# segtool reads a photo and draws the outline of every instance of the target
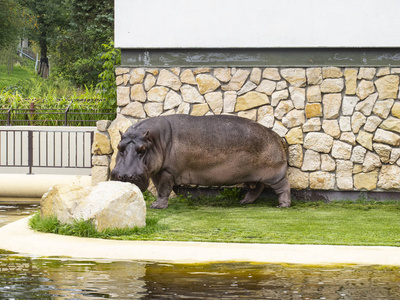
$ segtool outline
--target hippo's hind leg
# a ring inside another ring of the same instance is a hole
[[[166,172],[162,172],[153,177],[152,179],[157,190],[157,200],[151,204],[151,208],[160,209],[166,209],[168,206],[168,200],[169,196],[172,191],[174,181],[172,175]]]
[[[263,190],[265,185],[259,182],[257,183],[248,183],[246,184],[247,192],[245,195],[244,199],[241,201],[240,200],[240,204],[246,204],[254,202],[259,196]]]
[[[288,178],[285,175],[279,182],[273,185],[271,185],[271,188],[273,188],[275,192],[278,196],[279,202],[279,206],[277,207],[290,207],[291,205],[291,195],[290,186]]]

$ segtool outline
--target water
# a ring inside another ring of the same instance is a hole
[[[42,259],[34,257],[26,257],[0,250],[0,299],[231,299],[235,298],[252,299],[400,299],[400,267],[364,266],[315,266],[281,265],[246,263],[221,263],[188,265],[129,261],[110,261],[104,260],[92,261],[57,258]],[[34,212],[38,207],[1,208],[0,219],[13,220]]]

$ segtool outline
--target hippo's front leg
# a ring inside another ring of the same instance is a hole
[[[157,192],[158,196],[156,201],[151,204],[151,208],[160,209],[166,209],[168,206],[168,199],[170,194],[171,194],[174,184],[173,176],[169,173],[164,171],[159,173],[156,176],[152,177],[153,182],[157,190]]]

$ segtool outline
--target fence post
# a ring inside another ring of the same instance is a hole
[[[28,133],[28,162],[29,172],[26,174],[28,175],[32,175],[33,159],[33,131],[29,130]]]
[[[10,126],[11,124],[11,112],[12,108],[9,108],[8,112],[7,113],[7,126]]]
[[[68,112],[70,108],[71,104],[71,102],[66,109],[65,111],[65,115],[64,126],[68,126]]]
[[[33,123],[35,108],[34,102],[30,102],[29,110],[30,118],[30,124],[31,126],[34,125]]]

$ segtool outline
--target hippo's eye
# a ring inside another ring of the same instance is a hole
[[[136,150],[138,154],[143,155],[145,153],[146,149],[147,148],[143,145],[136,147]]]

